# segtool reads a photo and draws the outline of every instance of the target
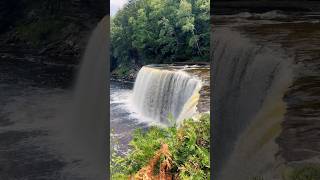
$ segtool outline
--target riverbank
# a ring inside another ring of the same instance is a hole
[[[188,179],[192,178],[199,179],[206,179],[210,178],[210,114],[202,114],[198,120],[189,119],[183,121],[179,127],[175,126],[165,128],[161,128],[154,126],[145,131],[137,129],[134,133],[131,142],[131,151],[125,156],[119,156],[114,153],[112,154],[111,169],[111,173],[112,179],[122,180],[123,179],[139,179],[142,177],[154,179]]]
[[[81,0],[77,1],[68,1],[64,2],[44,0],[36,3],[30,0],[13,2],[8,0],[5,0],[0,3],[0,24],[1,28],[0,33],[0,57],[41,62],[48,64],[68,65],[78,65],[92,30],[100,20],[106,13],[107,2],[103,1],[96,1],[94,2]]]
[[[121,66],[117,67],[110,72],[111,74],[110,78],[112,79],[110,80],[121,82],[130,83],[134,83],[134,82],[136,78],[138,73],[142,66],[136,65],[130,65],[126,66]]]
[[[57,88],[61,88],[66,89],[71,88],[74,82],[74,78],[78,67],[62,65],[48,64],[41,62],[36,59],[31,60],[22,58],[23,59],[18,59],[11,57],[0,57],[0,84],[18,84],[26,86],[37,87],[42,87],[49,88],[47,87]]]
[[[211,15],[222,15],[235,14],[243,12],[260,13],[264,13],[269,11],[278,10],[297,13],[298,12],[319,12],[320,10],[320,6],[318,1],[291,1],[287,0],[277,1],[264,1],[250,1],[246,0],[234,1],[230,0],[232,1],[214,1],[211,5]]]

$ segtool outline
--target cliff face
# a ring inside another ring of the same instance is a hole
[[[60,0],[19,0],[15,1],[5,0],[0,2],[0,57],[5,58],[14,58],[31,59],[39,61],[46,61],[55,63],[70,64],[77,64],[85,47],[89,35],[92,30],[100,20],[104,16],[108,13],[109,5],[107,1],[103,0],[68,0],[64,1]]]

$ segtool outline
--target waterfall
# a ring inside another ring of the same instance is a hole
[[[108,35],[109,17],[105,16],[97,26],[91,35],[85,51],[75,85],[73,102],[70,106],[66,113],[65,128],[68,141],[67,145],[69,149],[69,153],[73,156],[77,156],[82,160],[86,160],[88,165],[86,168],[86,172],[91,179],[107,179],[106,175],[107,171],[107,142],[108,138],[107,127],[107,108],[108,98],[107,94],[108,82],[107,76],[108,68]]]
[[[138,74],[134,85],[134,89],[132,101],[135,110],[143,116],[153,121],[163,123],[167,123],[168,116],[171,114],[175,120],[179,122],[185,118],[189,118],[196,113],[196,106],[199,99],[199,93],[201,86],[201,81],[185,72],[182,70],[175,70],[157,67],[149,66],[145,66],[141,68]]]
[[[283,118],[286,108],[282,98],[286,89],[289,85],[291,80],[291,74],[290,59],[283,55],[284,53],[279,50],[275,51],[268,47],[257,44],[238,32],[225,28],[217,28],[211,35],[214,52],[213,67],[213,107],[214,125],[213,123],[214,142],[213,146],[214,160],[215,178],[222,179],[250,179],[247,174],[251,174],[268,171],[272,167],[274,156],[277,152],[277,146],[274,141],[275,137],[280,131],[280,124]]]

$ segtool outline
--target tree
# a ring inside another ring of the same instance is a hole
[[[194,60],[209,61],[210,29],[209,0],[131,0],[112,18],[111,37],[112,49],[111,47],[112,59],[119,65],[133,63],[141,65],[152,63],[170,63],[180,61]]]

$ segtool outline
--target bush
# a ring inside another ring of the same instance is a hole
[[[126,157],[120,156],[113,153],[112,157],[111,166],[112,179],[127,179],[149,164],[150,166],[150,160],[154,158],[165,143],[169,148],[169,154],[171,155],[169,168],[170,167],[169,173],[175,177],[181,179],[203,179],[210,179],[210,160],[209,156],[210,150],[210,118],[209,114],[203,114],[198,121],[191,119],[184,120],[179,128],[174,124],[173,126],[165,128],[153,127],[144,132],[140,129],[138,129],[134,132],[132,140],[129,145],[131,149]],[[153,170],[155,175],[159,174],[160,165],[165,161],[166,157],[162,156]]]
[[[113,72],[113,74],[114,74],[120,77],[124,77],[128,75],[129,74],[131,69],[130,66],[131,65],[122,64],[122,65],[117,67]]]

